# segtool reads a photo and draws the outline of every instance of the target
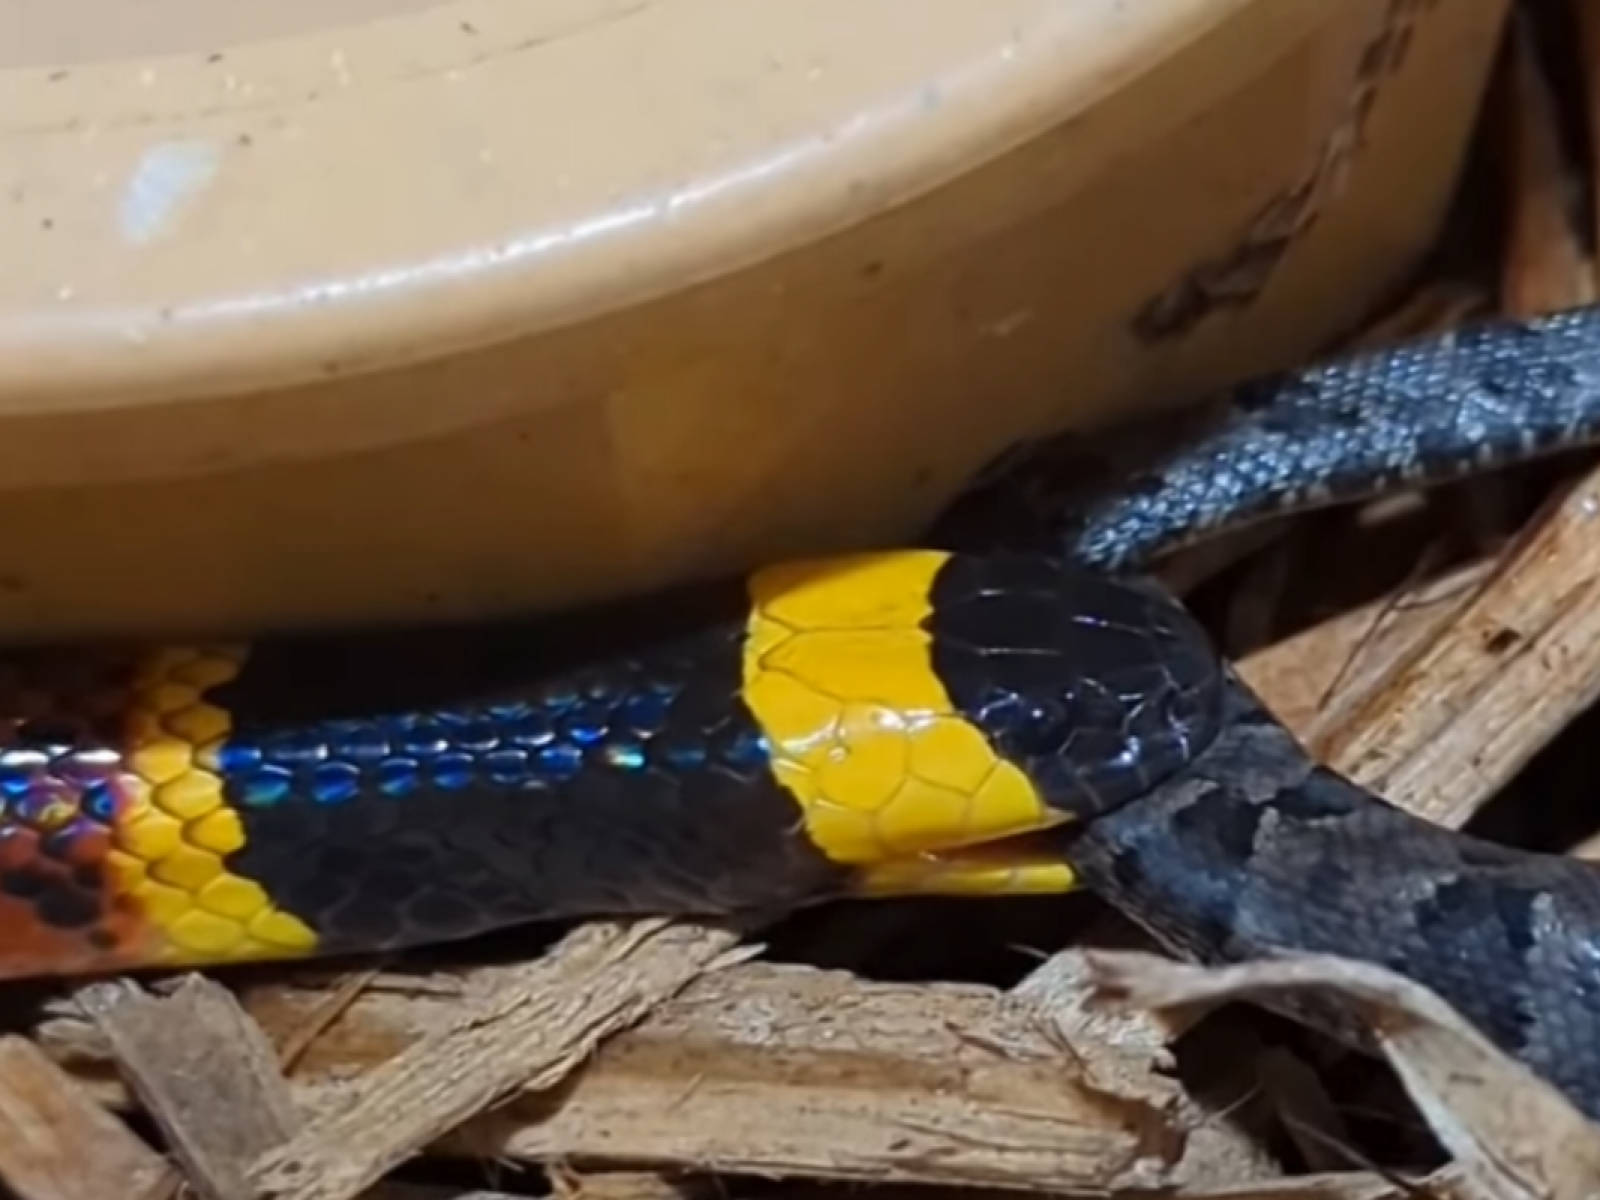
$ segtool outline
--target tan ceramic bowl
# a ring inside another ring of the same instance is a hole
[[[987,456],[1022,434],[1188,397],[1216,381],[1305,353],[1415,265],[1447,201],[1502,19],[1505,0],[760,0],[323,0],[0,1],[0,624],[10,635],[263,626],[468,615],[569,602],[777,555],[906,536]]]

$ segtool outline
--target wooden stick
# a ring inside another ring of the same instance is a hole
[[[259,1154],[290,1136],[301,1120],[269,1042],[227,989],[198,976],[187,976],[169,996],[157,997],[127,980],[93,984],[79,991],[76,1001],[105,1037],[128,1084],[162,1130],[194,1189],[206,1200],[245,1200],[249,1193],[245,1169]]]
[[[130,1200],[163,1200],[174,1195],[180,1179],[174,1169],[33,1044],[19,1035],[0,1036],[0,1180],[20,1200],[105,1200],[113,1196]]]
[[[1334,735],[1401,669],[1446,632],[1464,605],[1496,570],[1494,561],[1481,560],[1331,617],[1241,658],[1236,665],[1243,679],[1258,692],[1277,716],[1316,753],[1326,753],[1326,740]]]
[[[542,959],[509,973],[487,994],[457,1006],[425,1036],[367,1072],[297,1136],[263,1154],[250,1170],[252,1194],[260,1200],[349,1200],[419,1150],[519,1089],[540,1093],[559,1082],[593,1053],[603,1038],[634,1023],[701,974],[735,962],[736,932],[653,920],[633,923],[597,923],[579,928]]]
[[[701,976],[638,1023],[607,1040],[556,1092],[528,1060],[572,1053],[564,1033],[604,1019],[597,988],[586,1008],[566,985],[555,988],[524,967],[470,969],[445,990],[431,977],[380,976],[303,1052],[296,1075],[304,1106],[324,1114],[311,1138],[272,1156],[306,1164],[296,1175],[347,1186],[349,1165],[370,1160],[378,1145],[431,1146],[447,1154],[634,1168],[678,1167],[836,1180],[981,1185],[1040,1192],[1170,1185],[1187,1177],[1187,1146],[1211,1135],[1183,1131],[1204,1118],[1185,1114],[1182,1090],[1167,1074],[1166,1031],[1079,1013],[1082,989],[1041,969],[1033,986],[1015,996],[986,986],[874,984],[841,972],[751,963]],[[339,984],[266,984],[252,991],[249,1011],[269,1037],[300,1026]],[[514,985],[537,1010],[555,993],[564,1015],[519,1041],[483,1015],[479,995],[503,996]],[[41,1043],[90,1077],[105,1050],[65,1015],[39,1030]],[[433,1108],[434,1084],[417,1084],[392,1107],[396,1083],[426,1066],[476,1089],[471,1106]],[[438,1048],[481,1030],[497,1038],[493,1053],[462,1056]],[[493,1109],[483,1110],[484,1092],[510,1080]],[[328,1191],[309,1186],[270,1194],[320,1197]],[[396,1120],[409,1126],[405,1139],[395,1138]]]
[[[1317,756],[1364,785],[1430,820],[1455,828],[1465,821],[1600,692],[1600,539],[1595,536],[1600,514],[1600,469],[1596,469],[1545,511],[1476,588],[1436,608],[1421,636],[1415,626],[1396,638],[1397,653],[1330,722],[1306,719],[1303,703],[1299,718]],[[1245,663],[1246,676],[1258,681],[1287,678],[1298,648],[1288,642]],[[1362,613],[1339,617],[1319,636],[1338,643],[1371,615]]]

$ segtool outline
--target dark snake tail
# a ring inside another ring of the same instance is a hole
[[[1091,437],[1064,435],[1013,450],[939,519],[932,532],[936,543],[959,548],[980,544],[1045,549],[1099,570],[1131,571],[1182,545],[1274,515],[1361,499],[1397,486],[1419,487],[1593,442],[1600,437],[1600,307],[1588,307],[1533,320],[1491,322],[1247,382],[1209,404]]]

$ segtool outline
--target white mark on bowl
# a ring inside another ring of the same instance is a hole
[[[165,231],[183,201],[205,187],[216,174],[220,156],[217,144],[208,140],[164,141],[146,149],[122,190],[118,208],[119,230],[125,239],[136,244],[146,243]]]
[[[986,336],[994,338],[1005,338],[1010,336],[1033,320],[1034,315],[1031,310],[1022,309],[1014,311],[983,326],[982,333]]]
[[[996,54],[970,65],[932,89],[918,88],[894,95],[851,115],[840,124],[780,146],[764,157],[737,161],[666,187],[651,187],[635,197],[616,197],[613,207],[576,220],[566,219],[520,231],[507,238],[413,263],[407,262],[362,273],[312,278],[285,288],[226,296],[163,313],[163,320],[192,324],[248,318],[323,305],[343,305],[362,298],[415,289],[507,269],[524,270],[545,257],[572,251],[579,246],[678,218],[682,211],[737,197],[758,184],[781,179],[810,160],[824,158],[836,145],[870,140],[898,127],[926,119],[930,109],[984,85],[1001,56]],[[852,179],[846,185],[846,195],[861,204],[872,196],[865,181]],[[303,133],[298,125],[276,125],[277,136],[293,141]],[[1000,317],[994,335],[1007,336],[1015,329],[1014,315]],[[559,192],[575,186],[573,177],[557,173],[549,182]],[[773,58],[767,65],[779,70],[782,61]],[[210,167],[214,171],[218,155],[213,153]]]

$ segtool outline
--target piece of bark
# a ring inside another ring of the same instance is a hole
[[[293,1134],[301,1119],[270,1044],[228,990],[199,976],[187,976],[166,996],[155,996],[129,981],[96,982],[78,991],[75,1000],[107,1040],[120,1070],[143,1107],[157,1123],[194,1189],[207,1200],[244,1200],[250,1193],[245,1171],[256,1157]]]
[[[161,1200],[174,1194],[180,1178],[173,1168],[31,1042],[17,1035],[0,1036],[0,1182],[20,1200],[102,1200],[121,1196],[129,1200]]]
[[[452,1121],[438,1122],[436,1151],[473,1156],[644,1168],[672,1167],[841,1180],[986,1185],[1039,1192],[1181,1183],[1186,1143],[1181,1088],[1166,1075],[1165,1035],[1159,1024],[1135,1036],[1126,1025],[1091,1027],[1041,1017],[1041,1006],[1069,1004],[1070,983],[1015,996],[986,987],[873,983],[839,972],[753,963],[703,976],[632,1028],[617,1033],[557,1090],[518,1083],[507,1100],[447,1133]],[[473,1008],[462,998],[500,989],[513,968],[472,969],[448,985],[427,977],[415,991],[404,977],[381,976],[303,1053],[296,1076],[302,1095],[336,1125],[317,1131],[333,1160],[367,1156],[364,1080],[431,1042]],[[306,988],[283,984],[253,989],[249,1011],[269,1034],[297,1027],[335,985]],[[43,1044],[90,1072],[100,1048],[76,1023],[61,1017],[39,1030]]]
[[[1185,1187],[1160,1193],[1167,1200],[1450,1200],[1459,1194],[1454,1186],[1458,1173],[1447,1169],[1411,1183],[1387,1179],[1371,1172],[1343,1172],[1301,1176],[1210,1189]],[[983,1188],[935,1187],[881,1183],[871,1188],[871,1200],[1016,1200],[1012,1193]],[[520,1200],[524,1198],[496,1192],[460,1191],[429,1186],[389,1185],[394,1190],[374,1194],[370,1200]],[[798,1179],[764,1187],[759,1193],[762,1200],[841,1200],[838,1186]],[[727,1200],[729,1191],[714,1175],[694,1177],[707,1196]]]
[[[1171,1180],[1190,1192],[1213,1187],[1234,1187],[1281,1177],[1281,1165],[1249,1134],[1224,1118],[1222,1109],[1184,1087],[1175,1092],[1167,1075],[1174,1063],[1169,1047],[1202,1013],[1174,1009],[1109,1011],[1097,1005],[1089,960],[1081,950],[1068,949],[1053,955],[1010,990],[1012,1001],[1030,1008],[1077,1065],[1087,1083],[1103,1092],[1137,1099],[1170,1113],[1169,1123],[1187,1132],[1181,1159],[1170,1169]]]
[[[733,930],[651,920],[628,923],[599,922],[578,928],[544,958],[506,973],[492,989],[437,1015],[428,1033],[371,1069],[324,1105],[303,1133],[264,1153],[249,1172],[257,1200],[350,1200],[396,1165],[520,1088],[541,1096],[590,1056],[605,1036],[630,1026],[702,973],[719,970],[741,957]]]
[[[1467,1200],[1460,1189],[1459,1172],[1450,1167],[1414,1181],[1387,1178],[1375,1172],[1343,1172],[1298,1176],[1231,1187],[1224,1186],[1184,1194],[1183,1200],[1459,1200]]]
[[[291,1074],[300,1057],[308,1046],[346,1009],[378,973],[378,967],[359,971],[353,971],[338,980],[336,988],[327,996],[325,1004],[310,1014],[302,1025],[286,1032],[276,1043],[276,1051],[284,1074]]]
[[[1279,1178],[1270,1181],[1209,1188],[1176,1188],[1159,1193],[1163,1200],[1450,1200],[1458,1194],[1453,1188],[1458,1173],[1447,1169],[1412,1183],[1388,1179],[1371,1172],[1347,1172]],[[1010,1192],[973,1187],[935,1187],[883,1183],[856,1194],[878,1200],[1016,1200]],[[798,1179],[763,1188],[758,1195],[764,1200],[841,1200],[838,1186]],[[425,1196],[417,1200],[477,1200],[477,1196]],[[485,1200],[512,1200],[496,1196]],[[720,1200],[728,1200],[724,1190]]]
[[[1325,739],[1393,675],[1445,630],[1475,590],[1489,578],[1497,564],[1482,559],[1337,615],[1242,657],[1235,665],[1243,680],[1262,697],[1276,717],[1315,753],[1326,754]]]
[[[1322,760],[1385,797],[1438,824],[1458,828],[1578,713],[1600,696],[1600,550],[1600,470],[1593,471],[1547,506],[1477,588],[1452,602],[1450,614],[1342,713],[1336,725],[1316,730],[1310,749]]]
[[[618,1033],[556,1093],[519,1093],[518,1103],[474,1118],[435,1149],[467,1154],[583,1161],[587,1169],[610,1164],[870,1181],[885,1196],[896,1181],[1056,1193],[1160,1188],[1166,1195],[1216,1200],[1401,1200],[1407,1188],[1362,1171],[1287,1180],[1266,1176],[1270,1163],[1229,1137],[1221,1123],[1196,1113],[1169,1074],[1168,1038],[1185,1022],[1146,1012],[1106,1012],[1087,1002],[1083,956],[1067,951],[1048,960],[1011,994],[977,986],[877,984],[810,968],[751,963],[700,978],[633,1028]],[[456,1017],[464,999],[498,989],[517,968],[479,968],[455,977],[381,976],[302,1057],[302,1095],[337,1109],[364,1070],[393,1059]],[[312,987],[281,983],[254,988],[250,1009],[268,1032],[293,1029],[339,985],[331,978]],[[80,1022],[63,1015],[40,1029],[41,1041],[85,1070],[103,1050]],[[966,1188],[940,1193],[954,1200],[1003,1200],[1003,1193]],[[1433,1195],[1451,1195],[1442,1176],[1423,1182]],[[797,1179],[792,1194],[825,1200]],[[718,1157],[729,1142],[738,1153]]]
[[[1311,991],[1335,997],[1358,1013],[1460,1171],[1467,1193],[1488,1200],[1537,1200],[1542,1197],[1584,1197],[1600,1194],[1600,1127],[1577,1111],[1564,1096],[1522,1064],[1504,1054],[1434,993],[1402,976],[1371,964],[1321,955],[1309,955],[1214,968],[1187,965],[1141,952],[1090,952],[1086,955],[1092,974],[1108,998],[1144,1008],[1280,998],[1286,993]]]
[[[1447,1169],[1409,1185],[1368,1172],[1341,1172],[1274,1179],[1270,1181],[1209,1188],[1181,1188],[1161,1193],[1170,1200],[1449,1200],[1457,1173]],[[872,1187],[871,1200],[1015,1200],[1013,1193],[976,1187],[936,1187],[882,1183]],[[525,1196],[495,1191],[462,1190],[431,1185],[386,1184],[360,1200],[526,1200]],[[838,1185],[796,1179],[762,1187],[761,1200],[841,1200]],[[686,1178],[684,1183],[695,1194],[727,1200],[730,1193],[724,1181],[709,1173]],[[558,1200],[590,1200],[587,1191],[574,1198],[556,1192]],[[594,1177],[584,1175],[581,1183],[586,1188]]]
[[[460,1151],[541,1160],[569,1158],[651,1165],[709,1166],[721,1172],[843,1180],[979,1184],[1033,1191],[1167,1183],[1183,1151],[1183,1133],[1168,1116],[1178,1101],[1177,1089],[1147,1069],[1139,1089],[1115,1087],[1134,1070],[1087,1045],[1068,1053],[1028,1006],[1011,1007],[1004,995],[987,988],[863,983],[845,974],[783,969],[725,977],[720,988],[695,990],[637,1032],[608,1044],[560,1102],[533,1093],[502,1107],[452,1141]],[[1098,1070],[1083,1070],[1082,1056],[1094,1056]]]

